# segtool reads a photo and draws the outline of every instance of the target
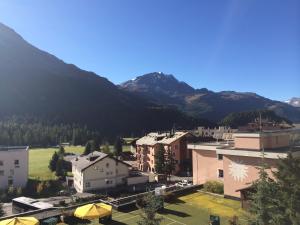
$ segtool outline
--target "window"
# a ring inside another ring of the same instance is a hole
[[[8,186],[13,186],[13,179],[8,179]]]
[[[219,169],[218,170],[218,176],[219,178],[223,178],[224,176],[224,174],[223,170]]]
[[[87,188],[91,187],[90,182],[86,182],[85,185],[86,189]]]
[[[108,168],[109,167],[109,163],[106,163],[106,167]]]
[[[223,155],[222,154],[218,154],[218,156],[217,154],[218,160],[223,160]]]
[[[0,176],[4,176],[4,171],[2,169],[0,172]]]
[[[106,180],[106,184],[112,184],[113,183],[112,180]]]
[[[4,165],[3,161],[0,160],[0,166],[3,166]]]
[[[19,162],[19,160],[14,160],[14,162],[15,168],[19,168],[20,167]]]

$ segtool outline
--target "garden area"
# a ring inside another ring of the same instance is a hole
[[[156,218],[162,218],[160,225],[180,225],[195,225],[193,224],[201,225],[205,225],[209,224],[209,219],[210,215],[216,215],[220,217],[221,225],[227,225],[229,220],[234,216],[238,216],[239,224],[247,224],[247,213],[241,209],[239,201],[232,200],[196,191],[177,198],[169,202],[165,203],[165,208],[159,211]],[[140,210],[134,209],[132,211],[128,210],[124,211],[115,211],[113,212],[111,225],[136,225],[139,220],[140,222]],[[84,225],[85,224],[95,225],[99,224],[98,219],[90,222],[85,221]],[[80,222],[76,225],[83,224]]]

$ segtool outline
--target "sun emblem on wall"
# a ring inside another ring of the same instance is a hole
[[[229,173],[233,178],[236,181],[243,181],[248,175],[248,167],[245,165],[244,165],[242,161],[238,161],[236,162],[231,162],[231,164],[229,166]]]

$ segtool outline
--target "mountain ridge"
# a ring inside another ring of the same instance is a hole
[[[63,123],[87,125],[92,128],[95,128],[106,135],[116,135],[136,133],[141,133],[154,130],[165,129],[171,129],[175,124],[180,127],[186,128],[196,126],[204,122],[187,116],[177,110],[152,103],[132,93],[120,89],[107,79],[92,72],[85,71],[72,64],[67,64],[60,59],[50,54],[35,47],[29,43],[13,30],[0,23],[0,103],[1,107],[0,112],[0,120],[9,116],[31,116],[50,119]]]
[[[171,87],[170,85],[164,88],[164,84],[170,76],[163,73],[154,72],[140,76],[139,76],[134,80],[130,80],[123,83],[119,86],[121,89],[138,94],[156,103],[166,105],[171,105],[178,108],[184,112],[196,117],[200,117],[217,122],[221,120],[230,113],[264,109],[269,109],[275,111],[279,116],[286,117],[295,122],[300,122],[300,111],[287,104],[261,96],[253,92],[247,92],[225,91],[215,92],[205,88],[199,89],[195,89],[183,81],[184,85],[188,92],[179,92],[177,87],[182,83],[175,78],[176,82],[173,80],[174,76],[172,75],[172,84],[177,83]],[[157,84],[158,82],[159,88],[154,87],[153,84]],[[164,82],[160,84],[160,80],[164,80]],[[147,82],[149,81],[152,76],[152,82]]]

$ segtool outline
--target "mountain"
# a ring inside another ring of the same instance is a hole
[[[300,98],[294,97],[289,100],[288,100],[284,102],[295,107],[300,107]]]
[[[178,126],[186,128],[195,126],[203,122],[187,116],[177,110],[157,105],[126,91],[120,89],[105,78],[99,76],[92,72],[85,71],[80,69],[74,65],[66,63],[52,55],[37,48],[26,42],[23,38],[10,28],[0,23],[0,120],[12,116],[24,116],[40,118],[47,120],[55,121],[58,123],[79,124],[86,125],[101,132],[104,135],[128,134],[160,129],[170,129],[175,124]]]
[[[243,93],[239,92],[229,91],[214,92],[205,88],[201,89],[196,89],[183,82],[178,81],[173,75],[169,75],[159,72],[154,72],[137,77],[120,85],[120,89],[135,93],[155,103],[172,106],[185,112],[192,116],[204,118],[217,122],[221,120],[230,113],[263,109],[268,109],[273,111],[280,116],[285,117],[292,121],[296,122],[300,122],[300,110],[294,107],[282,102],[271,100],[253,93],[247,92]]]

